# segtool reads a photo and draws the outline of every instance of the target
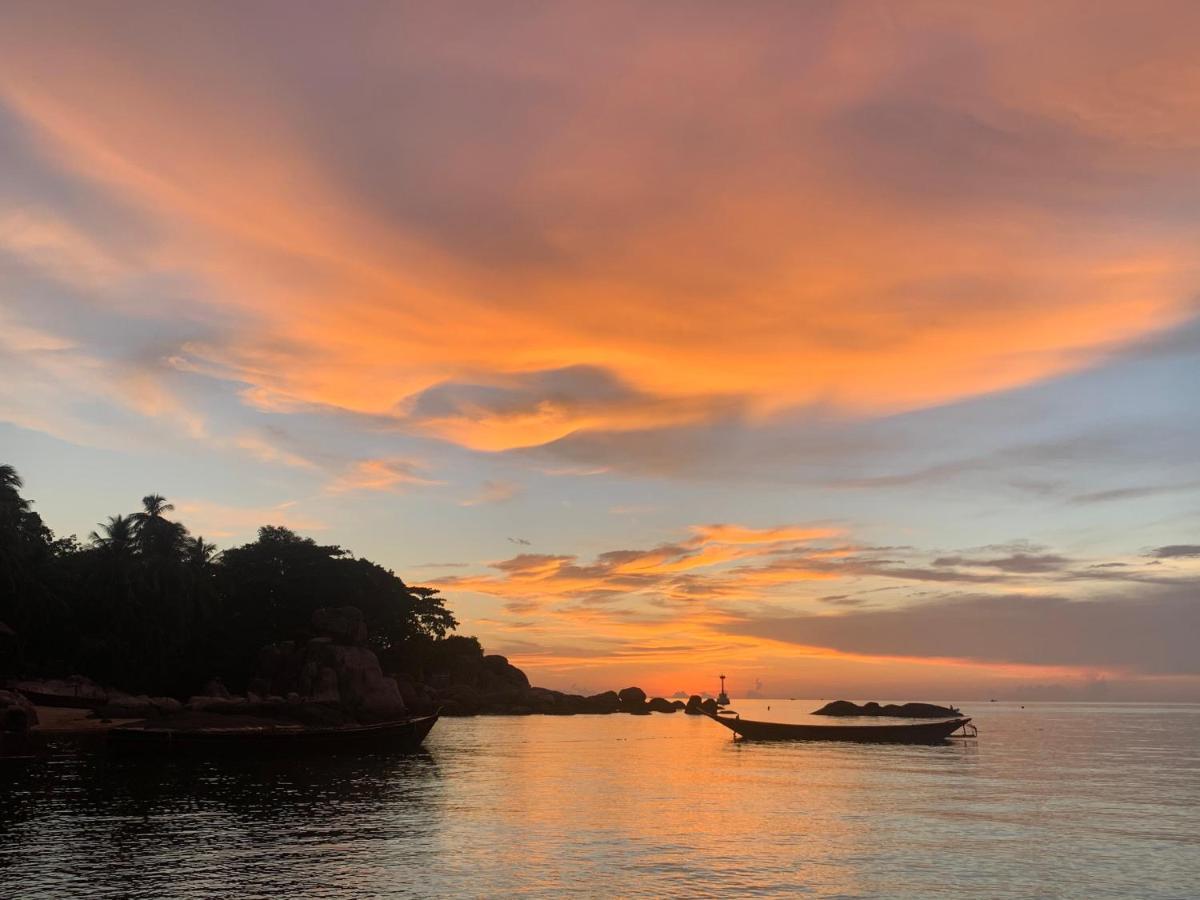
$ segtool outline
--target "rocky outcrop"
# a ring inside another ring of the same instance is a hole
[[[609,714],[618,712],[620,708],[620,701],[618,693],[612,690],[590,696],[585,698],[589,712],[604,714]]]
[[[635,708],[645,704],[647,697],[646,693],[641,689],[637,687],[627,687],[618,692],[618,699],[623,707]]]
[[[646,701],[647,697],[644,691],[637,687],[627,687],[618,692],[619,711],[634,714],[649,714],[649,709],[646,708]]]
[[[314,612],[311,623],[316,636],[303,643],[289,641],[268,645],[259,652],[257,677],[250,683],[247,701],[261,704],[271,698],[282,699],[294,694],[298,702],[337,706],[360,722],[384,721],[402,716],[407,708],[398,681],[383,674],[377,655],[365,646],[367,635],[361,612],[353,607],[322,608]],[[211,709],[213,705],[193,700],[191,707]]]
[[[38,716],[35,707],[28,699],[18,692],[14,691],[0,690],[0,732],[23,735],[38,722]]]
[[[530,683],[524,672],[518,668],[510,664],[506,657],[499,655],[487,655],[482,658],[483,666],[494,679],[516,688],[530,689]]]
[[[899,705],[893,704],[881,705],[875,701],[860,705],[844,700],[837,700],[829,703],[811,714],[841,717],[860,716],[910,718],[946,718],[959,715],[960,711],[955,708],[923,703],[907,703]]]
[[[106,703],[96,708],[95,716],[112,719],[121,718],[143,719],[171,715],[180,712],[183,708],[183,704],[174,698],[166,697],[152,697],[145,695],[131,695],[116,690],[110,691]]]
[[[702,702],[702,698],[698,695],[691,695],[688,699],[684,707],[684,713],[687,715],[702,715],[704,711],[701,706]]]
[[[219,677],[211,679],[184,705],[171,698],[134,695],[101,687],[83,678],[29,683],[36,691],[62,699],[63,705],[87,703],[101,717],[114,719],[171,717],[177,721],[213,721],[213,717],[231,716],[324,726],[385,721],[411,713],[441,712],[450,716],[543,714],[547,715],[672,713],[689,705],[680,700],[649,698],[638,686],[586,696],[531,686],[526,674],[501,654],[485,655],[474,638],[449,638],[420,670],[426,682],[410,674],[384,675],[378,656],[367,646],[369,636],[362,612],[351,606],[319,608],[310,618],[311,637],[273,643],[261,648],[244,696],[233,695]],[[402,667],[406,660],[392,656],[392,662]]]
[[[100,686],[90,679],[80,675],[73,675],[67,678],[20,680],[13,683],[12,687],[38,705],[62,707],[85,708],[94,708],[107,702],[110,691]]]
[[[702,701],[699,706],[702,713],[710,715],[715,715],[719,709],[717,701],[713,698],[709,697]]]

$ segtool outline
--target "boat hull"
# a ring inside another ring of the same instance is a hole
[[[329,728],[276,727],[272,728],[214,728],[187,730],[143,724],[121,726],[108,732],[109,746],[119,750],[192,751],[211,752],[268,750],[272,752],[358,748],[414,750],[418,748],[437,722],[437,714],[365,726]]]
[[[808,725],[765,722],[711,715],[712,719],[744,739],[756,740],[846,741],[864,743],[888,743],[933,744],[940,743],[971,720],[965,717],[941,722],[871,725]]]

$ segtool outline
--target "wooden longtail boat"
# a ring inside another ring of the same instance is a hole
[[[417,749],[439,718],[437,713],[371,725],[316,728],[287,724],[263,726],[240,726],[191,729],[173,728],[146,722],[117,727],[107,733],[110,747],[132,750],[196,751],[245,751],[262,749],[277,752],[312,749],[336,749],[344,747],[371,747],[385,749]]]
[[[746,720],[736,716],[708,714],[710,718],[744,738],[751,740],[802,740],[929,744],[943,742],[954,732],[970,723],[970,718],[959,718],[947,721],[903,724],[863,725],[817,725],[777,723]]]

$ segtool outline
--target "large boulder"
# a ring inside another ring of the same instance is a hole
[[[309,685],[309,696],[316,702],[340,703],[350,711],[367,720],[384,720],[402,715],[406,708],[396,680],[383,675],[377,656],[365,646],[351,646],[318,640],[309,641],[306,650],[307,656],[301,672],[313,675]]]
[[[714,698],[709,697],[703,700],[700,704],[700,708],[701,712],[710,715],[716,715],[719,708],[717,702]]]
[[[646,707],[650,712],[671,713],[676,712],[677,708],[672,701],[659,697],[655,697],[647,702]]]
[[[583,698],[586,704],[589,712],[603,714],[616,713],[620,708],[620,700],[618,694],[611,690]]]
[[[323,633],[302,644],[290,641],[267,645],[259,652],[257,676],[252,680],[252,702],[261,703],[272,697],[295,697],[290,706],[315,705],[338,708],[351,718],[361,721],[382,721],[402,716],[408,707],[397,679],[383,675],[378,658],[365,644],[365,628],[360,611],[353,607],[319,609],[313,616],[313,628]],[[410,693],[416,694],[410,683]]]
[[[618,695],[621,711],[634,713],[649,712],[645,708],[647,696],[643,690],[637,687],[628,687],[620,691]]]
[[[12,734],[24,734],[38,722],[38,715],[35,707],[26,697],[15,691],[0,690],[0,732]]]
[[[311,624],[318,634],[329,637],[338,644],[350,646],[361,646],[366,644],[368,639],[368,631],[362,612],[357,607],[345,606],[343,607],[330,607],[317,609],[312,615]]]
[[[684,708],[685,715],[703,715],[703,709],[701,708],[702,698],[698,695],[691,695],[688,699]]]
[[[507,658],[501,655],[485,655],[482,659],[483,667],[490,677],[489,681],[498,682],[520,688],[529,689],[530,685],[528,678],[522,670],[510,664]]]

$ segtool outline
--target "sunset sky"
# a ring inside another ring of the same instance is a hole
[[[653,692],[713,690],[724,671],[735,695],[948,698],[1028,697],[1200,699],[1200,11],[1197,3],[527,3],[5,3],[0,33],[0,461],[15,464],[48,525],[81,536],[152,491],[167,495],[191,530],[228,547],[278,523],[393,567],[407,582],[439,586],[469,633],[549,687],[589,691],[639,684]]]

